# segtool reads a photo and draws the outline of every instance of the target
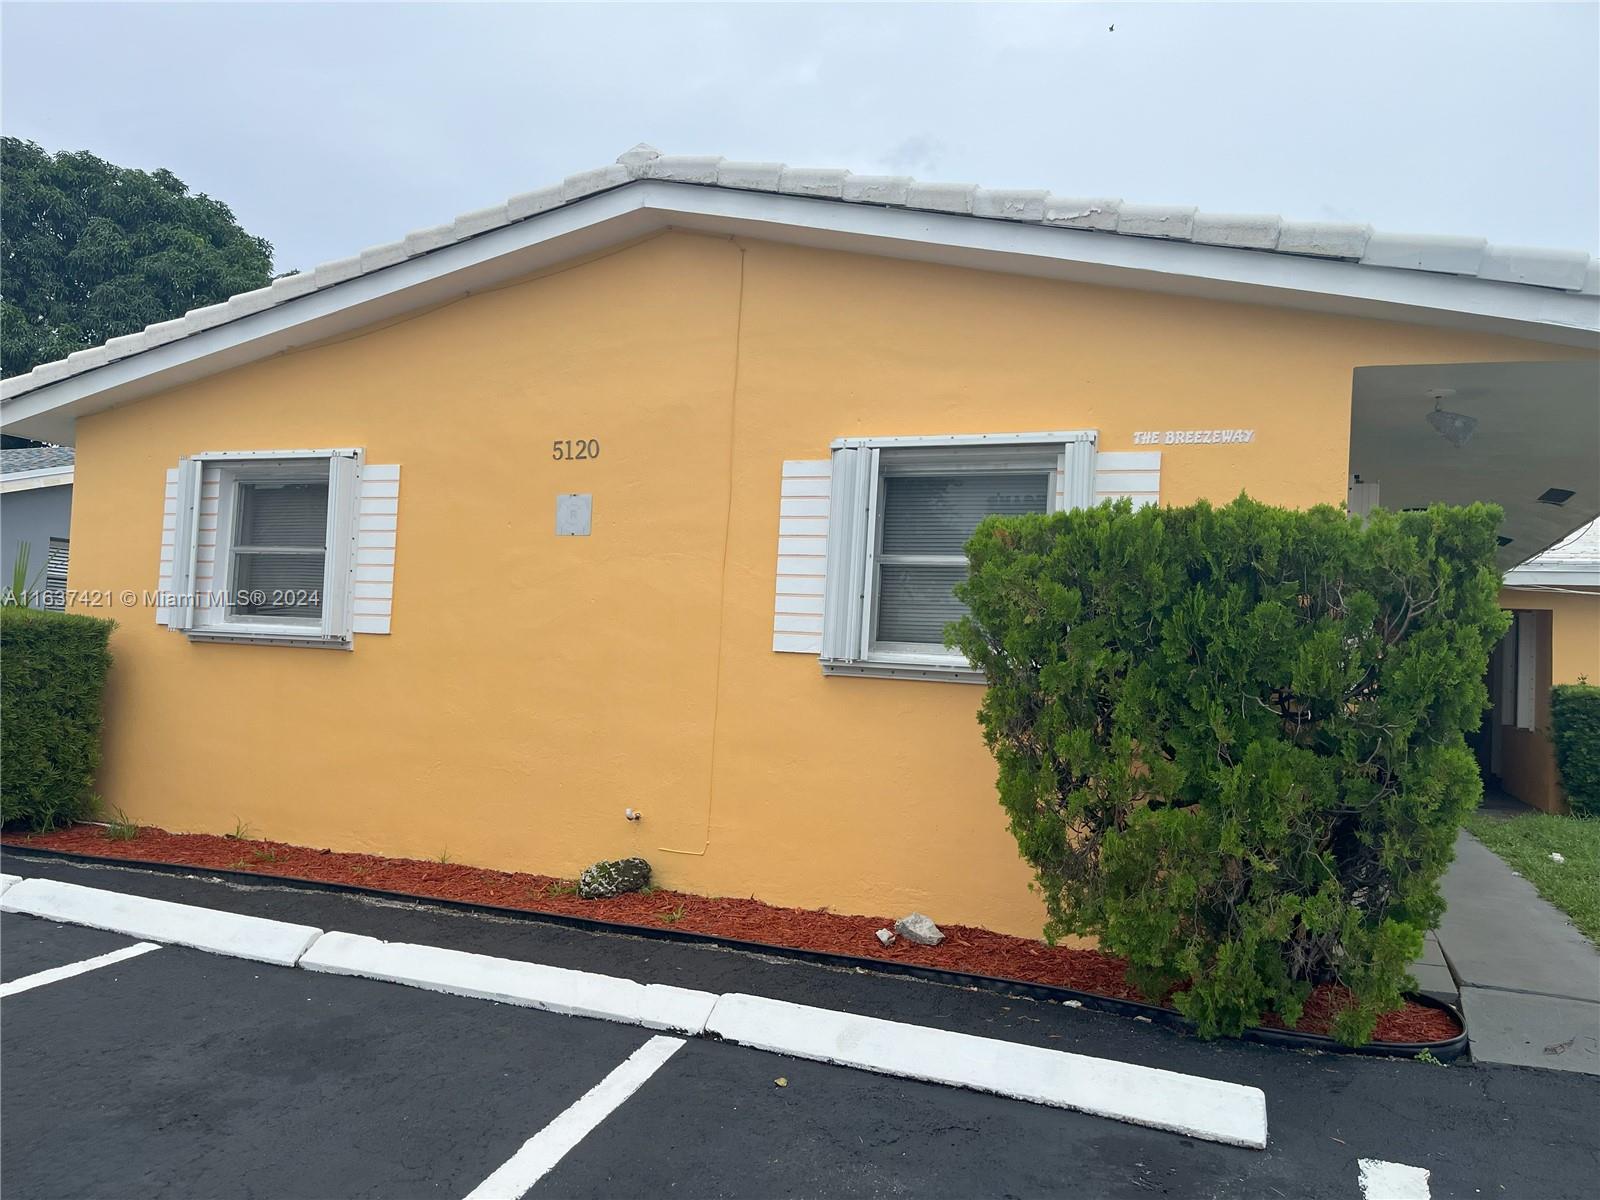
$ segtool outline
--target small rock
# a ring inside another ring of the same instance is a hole
[[[885,947],[892,945],[896,940],[896,934],[887,928],[883,928],[876,931],[875,936],[880,943]]]
[[[1564,856],[1558,852],[1551,852],[1548,857],[1554,862],[1558,864],[1564,864],[1565,860]]]
[[[1152,1018],[1141,1015],[1136,1015],[1133,1020],[1146,1023],[1152,1023]]]
[[[894,931],[898,934],[919,945],[935,946],[941,943],[945,936],[931,919],[921,913],[912,913],[895,921]]]
[[[1061,1002],[1063,1006],[1073,1008],[1082,1008],[1082,1002],[1075,1000],[1066,1000]]]
[[[788,1081],[786,1077],[778,1077],[773,1081],[777,1087],[784,1088],[788,1087]]]
[[[602,860],[585,869],[580,876],[576,893],[583,899],[606,898],[640,890],[650,884],[651,868],[646,860],[636,857],[617,860]]]

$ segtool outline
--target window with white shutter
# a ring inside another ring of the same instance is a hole
[[[1093,502],[1095,434],[1087,432],[839,440],[830,461],[821,633],[816,650],[826,673],[964,681],[980,680],[962,655],[943,646],[943,629],[965,612],[952,590],[968,573],[964,545],[982,518],[992,514],[1043,513]]]
[[[773,650],[819,656],[824,673],[981,682],[964,657],[943,647],[943,629],[965,611],[952,592],[968,571],[963,545],[985,515],[1062,511],[1127,497],[1136,507],[1159,502],[1161,455],[1160,451],[1099,451],[1094,431],[836,440],[829,461],[785,461],[783,469]]]
[[[207,453],[184,459],[168,476],[157,621],[194,639],[351,648],[354,633],[388,633],[391,608],[399,468],[366,466],[360,449]]]

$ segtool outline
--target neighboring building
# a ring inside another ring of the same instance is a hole
[[[601,857],[643,853],[666,886],[887,916],[918,908],[939,919],[1037,935],[1043,916],[998,804],[966,664],[939,644],[966,532],[983,512],[1073,507],[1116,496],[1173,504],[1250,494],[1274,504],[1412,505],[1483,498],[1504,506],[1507,568],[1600,514],[1600,275],[1587,254],[1498,248],[1477,239],[1386,235],[1359,225],[1246,217],[703,158],[668,158],[642,146],[611,165],[36,369],[0,388],[0,427],[78,448],[72,585],[83,609],[117,617],[99,791],[134,818],[181,830],[253,829],[296,843],[568,874]],[[91,604],[161,584],[171,601],[144,612]],[[1551,486],[1573,492],[1563,506],[1538,502]]]
[[[31,590],[30,601],[34,606],[60,609],[64,602],[68,568],[75,453],[70,446],[40,446],[0,450],[0,586],[11,587],[14,565],[24,543],[28,548],[28,585]]]
[[[1490,684],[1495,707],[1488,720],[1489,737],[1479,754],[1487,753],[1486,768],[1510,794],[1535,807],[1556,813],[1567,809],[1550,738],[1550,695],[1552,686],[1581,679],[1600,685],[1600,522],[1594,522],[1505,574],[1502,605],[1514,613],[1516,623],[1491,660]]]

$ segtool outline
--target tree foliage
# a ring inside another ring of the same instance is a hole
[[[13,375],[113,338],[270,283],[272,247],[241,229],[226,205],[203,194],[191,195],[182,181],[165,169],[151,173],[116,166],[85,152],[49,153],[34,143],[6,136],[0,146],[4,206],[0,206],[0,306],[0,374]]]
[[[1335,1035],[1355,1044],[1369,1039],[1378,1015],[1398,1005],[1422,937],[1444,911],[1437,883],[1449,861],[1458,824],[1482,794],[1478,770],[1463,737],[1482,720],[1486,657],[1506,626],[1493,561],[1499,510],[1479,505],[1355,519],[1332,507],[1280,510],[1241,497],[1230,505],[1132,509],[1127,502],[1063,514],[986,519],[969,542],[970,579],[957,590],[971,611],[948,635],[990,681],[979,718],[997,762],[1000,800],[1048,908],[1046,935],[1087,934],[1130,961],[1133,980],[1150,996],[1166,995],[1208,1035],[1238,1032],[1272,1010],[1293,1026],[1313,985],[1327,981],[1349,988],[1350,1006],[1335,1022]]]

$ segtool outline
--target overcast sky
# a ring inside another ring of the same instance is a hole
[[[1600,249],[1600,5],[879,5],[38,5],[6,2],[0,10],[4,131],[55,149],[86,149],[121,165],[171,169],[191,186],[227,201],[248,230],[274,243],[278,269],[313,266],[606,162],[642,139],[669,153],[701,153],[1158,203],[1196,204],[1206,210],[1365,220],[1384,230],[1481,234],[1498,243]]]

